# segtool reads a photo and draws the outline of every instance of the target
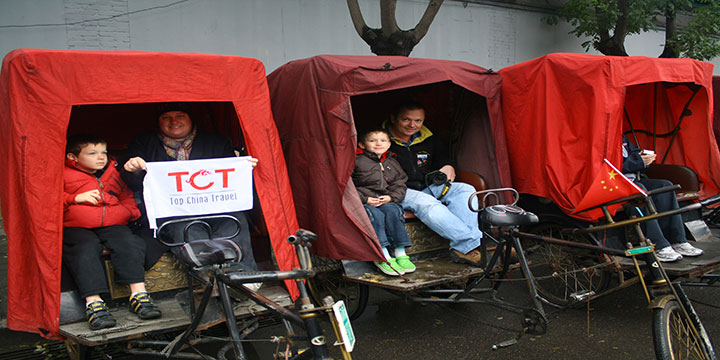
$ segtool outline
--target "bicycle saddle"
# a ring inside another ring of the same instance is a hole
[[[481,221],[485,224],[493,226],[502,226],[525,225],[538,223],[538,218],[534,213],[528,212],[519,207],[511,205],[493,205],[483,209],[481,217]]]
[[[190,266],[202,266],[214,264],[221,264],[227,262],[239,262],[242,258],[242,253],[240,248],[234,241],[225,239],[217,240],[209,240],[197,240],[186,243],[178,248],[175,254],[181,261]]]

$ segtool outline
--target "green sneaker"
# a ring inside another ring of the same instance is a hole
[[[395,260],[395,258],[391,258],[390,260],[381,262],[377,261],[373,262],[378,269],[385,274],[391,276],[399,276],[405,273],[402,267],[399,266]]]
[[[401,256],[394,258],[399,267],[403,269],[405,274],[410,273],[416,271],[416,266],[410,261],[409,256],[405,255],[407,256]]]

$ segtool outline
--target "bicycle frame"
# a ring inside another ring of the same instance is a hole
[[[187,346],[194,349],[194,345],[217,340],[194,339],[193,337],[210,302],[215,284],[216,284],[223,313],[229,336],[227,343],[219,352],[232,351],[237,359],[246,359],[242,345],[243,339],[257,327],[257,319],[249,321],[240,328],[236,322],[229,288],[239,291],[257,304],[281,316],[288,331],[287,342],[294,343],[298,337],[292,329],[291,323],[302,327],[307,331],[310,348],[306,353],[301,352],[294,355],[293,359],[309,359],[322,360],[331,359],[327,346],[327,341],[319,322],[321,312],[329,313],[337,339],[341,338],[339,326],[331,313],[334,301],[328,298],[326,306],[314,307],[310,301],[304,280],[315,275],[310,259],[308,248],[317,236],[311,232],[300,230],[296,234],[288,237],[288,242],[295,246],[302,268],[288,271],[245,271],[241,263],[214,264],[188,269],[188,277],[203,286],[202,297],[196,309],[193,303],[193,282],[189,281],[188,293],[190,297],[190,308],[191,324],[179,335],[171,341],[135,341],[133,345],[150,346],[165,346],[161,351],[128,349],[131,354],[206,359],[206,355],[183,352],[182,349]],[[243,284],[294,279],[300,292],[301,311],[296,312],[286,308]],[[229,239],[235,236],[213,238],[210,227],[203,219],[214,218],[234,218],[230,216],[220,215],[169,221],[158,229],[158,234],[166,224],[189,221],[185,228],[186,242],[188,230],[191,226],[203,226],[212,240]],[[337,342],[341,347],[344,359],[351,359],[342,342]],[[160,241],[169,246],[183,245],[162,241],[159,236]],[[200,274],[207,274],[206,278]]]
[[[580,243],[522,232],[515,227],[513,236],[563,246],[589,250],[608,255],[624,257],[632,259],[637,274],[650,308],[655,309],[662,309],[671,301],[676,301],[685,319],[691,319],[686,323],[693,339],[702,339],[705,354],[700,354],[701,358],[715,359],[715,356],[709,338],[689,300],[688,300],[679,284],[674,284],[654,252],[654,244],[646,238],[640,226],[642,222],[683,213],[700,208],[702,204],[696,203],[674,210],[658,213],[650,195],[679,189],[679,185],[674,185],[650,191],[645,195],[635,195],[613,201],[599,206],[602,210],[608,223],[603,225],[581,228],[566,229],[567,233],[592,233],[622,227],[632,227],[638,239],[637,247],[627,240],[625,244],[625,250],[615,249]],[[615,222],[608,210],[608,205],[638,200],[643,202],[651,213],[643,217],[632,216],[626,220]],[[642,257],[646,264],[647,272],[647,280],[637,258]]]

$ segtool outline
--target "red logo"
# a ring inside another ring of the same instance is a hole
[[[210,188],[216,183],[213,181],[201,181],[203,177],[209,176],[213,174],[209,171],[204,169],[191,174],[187,171],[181,172],[174,172],[166,174],[170,177],[175,177],[176,183],[176,189],[179,193],[183,191],[183,182],[187,183],[196,190],[205,190]],[[218,169],[214,170],[214,174],[222,174],[222,188],[228,188],[228,174],[235,171],[234,167],[229,169]],[[190,176],[184,182],[183,180],[183,176]]]

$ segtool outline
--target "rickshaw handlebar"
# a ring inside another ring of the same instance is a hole
[[[681,186],[677,184],[672,185],[663,187],[648,191],[645,192],[645,195],[639,193],[631,195],[618,199],[588,208],[581,211],[584,212],[606,206],[622,203],[634,200],[646,199],[650,196],[666,192],[680,190]]]
[[[703,206],[699,203],[694,203],[684,207],[660,213],[652,214],[646,216],[619,221],[608,224],[584,228],[580,228],[569,230],[572,233],[585,233],[601,231],[614,228],[630,225],[632,225],[646,221],[653,220],[664,217],[683,213],[689,211],[700,209]]]
[[[493,189],[489,189],[474,192],[468,199],[468,206],[470,210],[474,212],[478,212],[487,206],[489,198],[494,198],[494,205],[500,204],[499,196],[498,193],[512,192],[513,196],[513,203],[504,205],[514,205],[518,202],[519,198],[519,194],[516,189],[512,188],[497,188]],[[473,199],[478,198],[478,205],[477,208],[473,206]],[[483,195],[481,202],[479,199],[479,195]]]

